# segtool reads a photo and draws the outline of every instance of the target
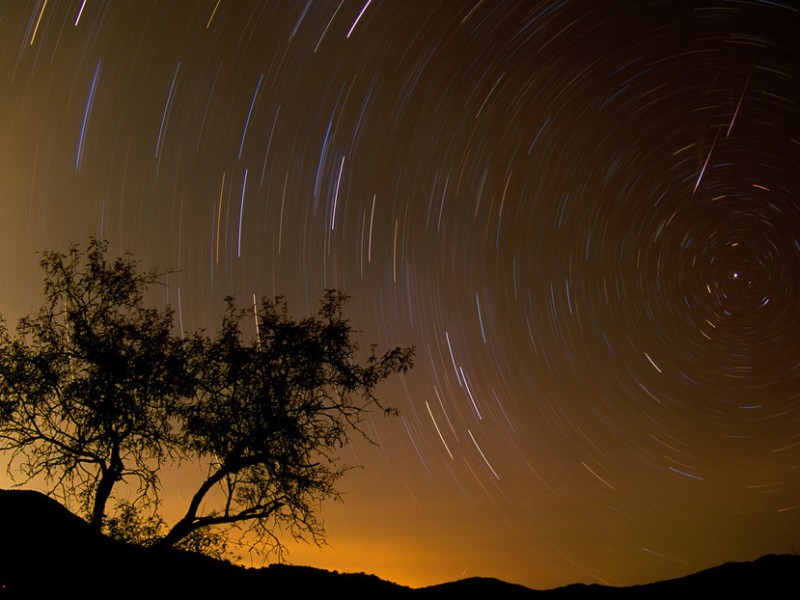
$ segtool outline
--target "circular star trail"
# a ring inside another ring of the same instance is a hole
[[[416,346],[416,367],[381,387],[380,397],[400,410],[399,418],[372,417],[364,426],[377,445],[357,439],[342,452],[347,463],[362,465],[342,481],[343,502],[320,507],[329,534],[327,547],[292,546],[287,560],[332,569],[368,572],[415,587],[480,574],[541,588],[581,581],[625,585],[679,576],[723,562],[791,551],[800,538],[800,287],[800,109],[800,8],[787,1],[644,2],[387,0],[119,2],[121,1],[15,1],[0,8],[0,173],[2,181],[0,312],[13,322],[42,300],[36,252],[104,236],[114,252],[131,251],[146,265],[174,269],[156,301],[176,308],[176,330],[217,329],[227,294],[246,305],[261,296],[285,295],[296,316],[313,313],[326,287],[350,294],[347,313],[366,347]],[[189,489],[191,466],[164,483],[165,512],[176,514]]]

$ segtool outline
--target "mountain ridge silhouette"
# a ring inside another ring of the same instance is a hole
[[[420,588],[412,588],[383,580],[374,575],[333,572],[306,566],[272,565],[261,568],[249,568],[174,549],[145,548],[114,540],[92,530],[88,524],[51,498],[34,490],[0,490],[0,599],[37,598],[56,594],[87,599],[96,598],[168,597],[177,594],[206,598],[221,594],[254,594],[345,597],[350,598],[412,598],[435,599],[470,596],[510,599],[522,598],[565,599],[655,599],[688,596],[800,600],[800,555],[768,555],[751,562],[727,563],[680,578],[630,587],[612,587],[595,584],[575,584],[548,590],[537,590],[487,577],[476,577]]]

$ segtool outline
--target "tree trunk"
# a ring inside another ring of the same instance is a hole
[[[100,480],[96,492],[90,524],[95,530],[100,531],[102,527],[107,503],[114,486],[121,478],[123,465],[119,455],[119,444],[115,442],[112,448],[109,466],[103,468]]]
[[[156,546],[168,547],[172,547],[192,532],[195,528],[195,517],[187,514],[171,528],[165,536],[157,542]]]
[[[221,469],[212,475],[202,484],[194,495],[191,501],[186,513],[168,532],[156,545],[170,548],[188,535],[193,531],[198,528],[197,521],[197,513],[201,503],[206,494],[218,483],[224,478],[227,472]]]

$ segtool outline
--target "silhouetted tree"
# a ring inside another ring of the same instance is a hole
[[[207,476],[194,494],[184,515],[163,538],[163,545],[172,545],[199,528],[233,525],[255,535],[256,543],[274,549],[282,549],[275,527],[289,531],[293,537],[305,539],[307,534],[318,544],[324,531],[315,516],[316,503],[337,494],[333,485],[346,469],[339,464],[338,449],[348,441],[351,431],[363,432],[358,426],[365,412],[373,406],[392,414],[375,396],[376,386],[391,374],[405,371],[412,366],[413,348],[396,348],[378,356],[373,347],[361,364],[357,360],[357,346],[350,323],[341,314],[347,296],[334,290],[327,290],[317,317],[296,321],[289,316],[284,298],[264,299],[256,313],[256,334],[247,341],[242,330],[242,321],[254,317],[250,310],[237,309],[229,297],[221,330],[214,340],[198,335],[192,341],[192,367],[198,387],[184,414],[185,447],[208,465]]]
[[[106,259],[107,242],[92,239],[84,253],[75,245],[66,253],[43,251],[40,264],[44,272],[44,303],[37,313],[19,320],[16,339],[12,340],[3,322],[0,327],[0,449],[10,452],[9,474],[17,476],[12,467],[17,467],[26,481],[42,476],[52,486],[51,493],[69,505],[77,498],[93,527],[100,529],[113,486],[126,479],[137,479],[145,496],[157,492],[160,465],[175,454],[179,438],[173,424],[179,400],[191,391],[180,340],[172,335],[172,311],[144,307],[144,293],[164,275],[154,270],[141,272],[129,253],[109,263]]]
[[[77,497],[92,526],[123,540],[205,551],[213,556],[225,551],[225,541],[219,531],[231,526],[255,534],[254,543],[269,549],[282,549],[277,530],[321,543],[324,530],[314,514],[319,501],[337,495],[334,485],[344,471],[338,452],[354,431],[364,434],[358,425],[371,407],[392,414],[375,396],[377,386],[393,373],[403,373],[413,365],[413,348],[395,348],[379,355],[373,347],[361,358],[353,327],[341,314],[347,297],[334,289],[326,291],[317,316],[299,320],[290,318],[284,298],[265,299],[255,310],[237,308],[229,297],[219,333],[174,336],[172,310],[144,307],[144,295],[164,274],[154,270],[141,272],[129,253],[111,262],[106,261],[107,242],[92,239],[85,252],[73,245],[67,253],[43,252],[45,302],[38,312],[19,321],[14,339],[0,320],[0,450],[10,454],[9,473],[27,480],[42,478],[51,486],[50,493],[70,505]],[[162,536],[163,521],[157,513],[161,468],[177,460],[199,461],[208,472],[192,497],[183,516]],[[115,486],[124,480],[139,483],[139,502],[156,510],[143,518],[138,505],[118,501],[118,513],[109,517],[106,508]],[[243,322],[255,316],[255,335],[245,336]]]

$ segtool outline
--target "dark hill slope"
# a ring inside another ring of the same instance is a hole
[[[0,599],[61,597],[87,599],[96,598],[255,597],[369,597],[392,598],[407,597],[412,590],[369,575],[339,574],[313,568],[273,566],[262,569],[249,569],[183,551],[147,549],[119,542],[94,532],[87,523],[67,510],[57,502],[37,492],[0,490]]]
[[[486,598],[497,600],[529,598],[551,600],[581,599],[586,600],[679,599],[709,598],[775,600],[800,600],[800,555],[772,555],[747,563],[729,563],[682,578],[645,585],[621,588],[578,584],[552,590],[538,591],[490,578],[474,578],[418,589],[400,586],[366,574],[342,574],[309,567],[274,565],[260,569],[250,569],[182,551],[147,549],[115,541],[93,531],[87,523],[47,496],[34,491],[0,490],[0,600],[59,597],[87,600],[102,598],[279,598],[413,599]]]

